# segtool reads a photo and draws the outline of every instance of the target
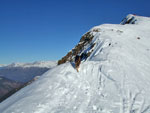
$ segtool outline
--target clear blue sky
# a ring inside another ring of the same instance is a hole
[[[130,13],[145,16],[150,16],[150,0],[0,0],[0,64],[8,64],[14,62],[29,62],[45,60],[58,60],[63,56],[77,44],[83,34],[88,31],[91,27],[105,23],[109,23],[116,24],[120,23],[125,16]]]

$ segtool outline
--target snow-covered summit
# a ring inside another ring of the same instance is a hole
[[[34,83],[26,87],[9,98],[5,101],[0,104],[0,111],[3,113],[150,113],[150,88],[150,46],[149,41],[150,43],[150,18],[137,16],[138,20],[136,22],[141,24],[105,24],[98,26],[94,27],[85,34],[81,39],[78,45],[73,49],[59,62],[61,65],[55,67],[47,72]],[[75,54],[88,53],[88,58],[84,61],[82,61],[78,73],[74,68],[74,64],[66,61],[73,61]]]

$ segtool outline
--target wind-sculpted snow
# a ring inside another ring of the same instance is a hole
[[[32,84],[18,92],[8,99],[0,104],[0,111],[3,113],[150,113],[150,73],[150,43],[149,45],[150,39],[150,19],[145,17],[134,16],[137,20],[138,24],[134,24],[116,25],[106,24],[94,27],[89,32],[94,36],[91,43],[94,43],[94,47],[89,51],[93,51],[88,58],[84,61],[82,61],[78,73],[74,67],[74,63],[65,63],[54,68],[45,73],[45,74]],[[90,45],[86,45],[81,52],[89,50]]]

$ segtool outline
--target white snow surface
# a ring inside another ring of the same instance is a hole
[[[93,43],[95,43],[92,54],[90,56],[86,61],[81,63],[79,70],[79,72],[76,71],[71,63],[66,63],[55,67],[47,72],[35,82],[19,91],[9,98],[1,103],[0,104],[0,112],[3,113],[150,113],[150,47],[150,18],[142,17],[138,16],[134,16],[137,20],[137,24],[116,25],[110,24],[106,24],[94,27],[90,30],[94,36]],[[96,28],[98,32],[94,32]]]

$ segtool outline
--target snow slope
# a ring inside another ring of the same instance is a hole
[[[6,100],[0,103],[0,112],[3,113],[150,113],[150,71],[150,31],[150,18],[137,16],[133,15],[128,15],[126,21],[133,17],[137,20],[134,23],[124,22],[118,25],[108,24],[97,26],[93,28],[89,31],[94,37],[92,41],[95,44],[90,55],[87,60],[82,62],[78,73],[74,68],[74,64],[68,62],[64,64],[57,66],[45,73],[45,74],[32,84],[24,88]],[[82,52],[88,50],[89,46],[88,44]]]

